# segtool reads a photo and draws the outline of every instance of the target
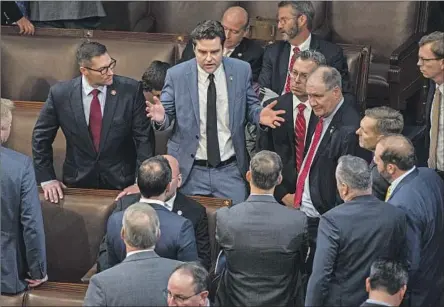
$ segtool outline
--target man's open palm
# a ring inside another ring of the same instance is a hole
[[[286,120],[278,115],[285,114],[285,110],[273,110],[273,107],[277,104],[277,100],[276,100],[271,103],[265,107],[263,109],[260,114],[260,124],[274,128],[278,127],[281,125],[280,123],[285,121]]]
[[[159,99],[160,98],[154,97],[153,98],[153,103],[146,101],[147,109],[146,107],[147,117],[149,118],[155,122],[159,124],[163,123],[165,116],[165,110],[162,104]]]

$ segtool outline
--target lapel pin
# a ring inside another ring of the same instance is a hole
[[[242,53],[238,53],[237,55],[238,57],[242,57]]]
[[[181,216],[183,213],[180,209],[179,211],[178,209],[177,214]]]
[[[230,74],[229,80],[230,78],[230,81],[233,81],[233,78]]]
[[[332,134],[334,132],[335,128],[333,125],[330,129],[330,134]]]
[[[116,95],[116,91],[114,90],[112,90],[111,93],[111,95],[114,95],[112,96]]]

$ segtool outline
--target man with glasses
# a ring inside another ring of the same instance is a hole
[[[430,79],[430,84],[427,98],[426,111],[427,134],[426,135],[426,148],[428,148],[428,167],[435,169],[440,176],[444,181],[444,32],[440,32],[436,31],[423,37],[419,43],[418,65],[424,77]]]
[[[34,164],[37,180],[42,186],[46,200],[57,203],[63,196],[63,188],[67,187],[98,189],[134,189],[137,169],[142,162],[154,155],[154,134],[150,120],[145,117],[145,101],[142,83],[126,77],[114,75],[116,60],[111,58],[105,46],[96,42],[85,42],[78,48],[76,58],[82,75],[69,81],[60,82],[51,87],[47,100],[44,105],[34,128],[32,142]],[[62,181],[56,179],[53,163],[53,151],[52,144],[60,127],[66,138],[66,155],[64,164]]]
[[[190,262],[182,264],[177,267],[169,278],[167,289],[164,290],[164,294],[167,300],[168,306],[210,306],[208,295],[209,295],[209,274],[200,264]]]

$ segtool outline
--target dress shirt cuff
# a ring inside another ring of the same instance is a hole
[[[160,123],[158,123],[154,121],[152,121],[153,125],[153,126],[155,129],[156,130],[162,130],[162,127],[163,129],[167,119],[167,115],[165,113],[163,121]]]
[[[41,182],[41,185],[42,189],[45,185],[58,181],[56,180],[48,180],[50,181]]]

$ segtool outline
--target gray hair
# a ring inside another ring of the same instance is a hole
[[[123,218],[123,223],[124,239],[127,244],[134,248],[143,249],[153,248],[156,244],[160,233],[160,223],[156,212],[149,204],[138,202],[128,207],[125,211]]]
[[[339,158],[338,163],[336,170],[336,178],[338,182],[347,185],[350,189],[361,191],[365,191],[371,188],[372,184],[371,170],[370,169],[367,162],[363,159],[359,157],[348,155],[346,155]]]
[[[321,53],[317,51],[313,50],[304,50],[297,54],[296,53],[295,59],[296,59],[300,58],[301,60],[308,61],[312,61],[316,63],[319,66],[323,65],[323,66],[327,65],[326,59],[324,55]]]
[[[327,91],[332,89],[336,87],[342,89],[342,78],[340,72],[335,68],[330,66],[324,65],[319,65],[310,75],[310,76],[319,73],[322,81],[324,84]]]
[[[384,165],[393,164],[397,166],[400,170],[405,171],[410,170],[416,164],[417,160],[414,146],[412,142],[408,138],[403,135],[399,134],[392,134],[383,137],[379,140],[378,144],[383,147],[383,151],[381,154],[380,159],[383,161]]]
[[[173,272],[173,274],[177,272],[182,271],[187,274],[188,274],[193,278],[194,290],[195,293],[200,293],[204,291],[209,291],[210,281],[209,275],[207,271],[200,263],[194,262],[187,262],[178,266]]]
[[[270,190],[278,184],[279,177],[281,174],[283,166],[280,156],[274,152],[263,150],[254,155],[250,163],[250,169],[252,177],[252,181],[253,185],[263,190]]]
[[[294,14],[294,16],[297,16],[297,14],[305,15],[307,19],[307,28],[311,31],[313,27],[313,22],[315,15],[315,10],[313,5],[311,1],[282,1],[278,3],[278,8],[289,6],[291,6],[293,10]]]
[[[83,42],[79,47],[76,52],[76,59],[79,66],[89,65],[91,64],[91,60],[93,57],[100,56],[106,53],[107,53],[107,47],[97,42],[92,42],[86,41],[88,42]]]
[[[388,294],[393,295],[400,291],[400,289],[408,283],[408,272],[404,264],[397,262],[389,260],[377,260],[371,264],[369,280],[370,280],[370,288],[373,290],[385,290]]]
[[[398,134],[402,132],[404,125],[404,120],[402,114],[398,111],[386,106],[377,107],[365,110],[365,116],[376,120],[376,128],[379,133],[384,135],[393,134]]]
[[[2,122],[5,120],[9,119],[11,113],[14,108],[14,102],[9,99],[1,98],[0,109],[0,121]]]
[[[423,36],[419,42],[419,46],[421,47],[427,44],[432,43],[431,48],[432,51],[438,58],[443,59],[444,57],[444,32],[436,31],[424,36]]]

